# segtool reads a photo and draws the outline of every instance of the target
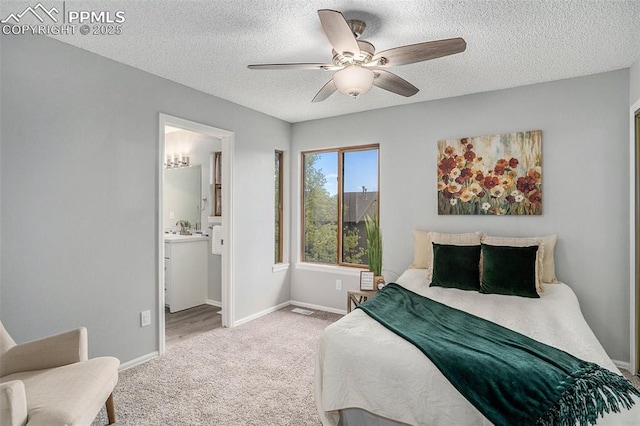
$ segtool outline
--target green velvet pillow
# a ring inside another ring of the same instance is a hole
[[[452,288],[456,288],[464,290],[480,290],[479,266],[481,247],[480,245],[466,246],[446,245],[433,243],[433,262],[432,266],[433,270],[431,286],[436,286]]]
[[[507,246],[494,246],[482,244],[482,268],[481,293],[511,295],[534,298],[539,298],[536,288],[536,257],[538,246],[517,247]]]

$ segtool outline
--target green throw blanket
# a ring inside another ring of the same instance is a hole
[[[488,419],[496,425],[582,425],[595,424],[598,417],[610,412],[619,412],[621,407],[628,409],[635,403],[631,396],[640,394],[625,378],[595,364],[583,361],[563,351],[539,342],[494,323],[421,296],[392,283],[380,290],[377,295],[358,307],[386,327],[413,344],[429,358],[460,393],[464,396]]]

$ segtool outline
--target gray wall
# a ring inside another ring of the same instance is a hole
[[[0,319],[19,342],[83,325],[89,328],[90,356],[113,354],[125,362],[157,350],[157,273],[158,135],[159,111],[235,132],[235,237],[236,319],[241,319],[289,300],[290,291],[287,273],[273,273],[273,149],[289,150],[290,124],[45,37],[1,36],[1,172],[1,282]],[[139,312],[148,309],[152,310],[152,327],[139,328]]]
[[[640,58],[630,67],[630,105],[632,105],[636,102],[640,100]]]
[[[535,236],[557,233],[556,266],[558,277],[572,287],[579,298],[584,315],[610,356],[624,362],[629,362],[629,236],[628,160],[629,126],[629,69],[597,75],[480,94],[415,104],[320,120],[294,124],[292,134],[292,156],[297,159],[292,169],[297,175],[292,180],[292,195],[300,192],[299,151],[324,147],[380,143],[381,224],[384,242],[384,274],[388,282],[393,280],[412,262],[413,228],[449,232],[484,231],[493,235],[518,236]],[[449,217],[437,215],[435,182],[436,172],[436,142],[440,139],[482,135],[540,129],[543,135],[544,213],[539,217]],[[346,290],[358,288],[358,278],[352,271],[338,268],[321,271],[306,270],[303,265],[297,265],[292,272],[291,299],[337,309],[345,309]],[[298,253],[300,237],[298,229],[293,226],[291,242],[294,256]],[[335,290],[335,278],[343,279],[343,291]],[[300,217],[299,205],[294,205],[292,217]]]

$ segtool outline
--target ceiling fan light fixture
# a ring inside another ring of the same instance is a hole
[[[334,74],[333,80],[337,90],[341,93],[354,97],[354,98],[368,91],[372,87],[374,79],[374,72],[359,65],[350,65]]]

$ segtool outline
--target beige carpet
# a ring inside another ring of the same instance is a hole
[[[233,329],[217,329],[175,344],[167,349],[165,356],[120,373],[119,382],[114,393],[118,425],[320,425],[313,394],[313,379],[316,345],[322,330],[341,316],[320,311],[308,316],[290,312],[293,307],[288,307]],[[104,408],[92,425],[107,425],[106,412]],[[624,373],[640,390],[640,379]]]
[[[342,316],[319,311],[309,316],[293,313],[291,306],[232,329],[217,329],[175,344],[168,348],[164,356],[120,373],[119,380],[114,395],[118,425],[320,425],[313,393],[313,380],[316,344],[323,329]],[[104,408],[92,425],[107,425]]]

